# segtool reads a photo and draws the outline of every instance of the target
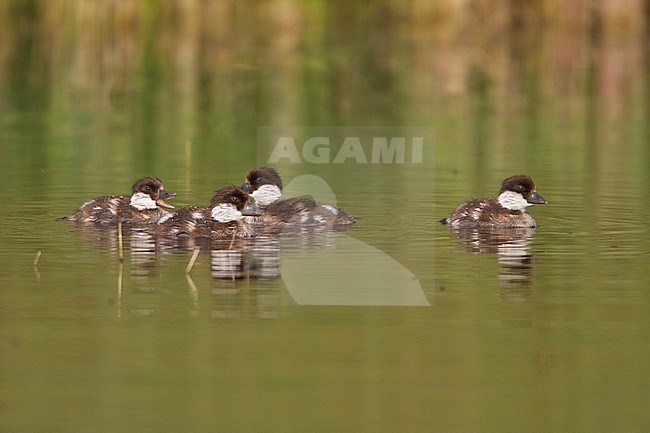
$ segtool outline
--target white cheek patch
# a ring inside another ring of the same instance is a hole
[[[221,223],[225,223],[240,220],[244,218],[241,212],[240,212],[232,205],[223,203],[214,207],[211,211],[212,218],[216,221]]]
[[[139,210],[152,209],[156,209],[157,205],[155,201],[151,199],[149,195],[142,193],[134,193],[131,197],[130,205],[134,207]]]
[[[511,210],[520,211],[531,205],[531,204],[527,202],[521,194],[515,192],[509,191],[505,191],[499,195],[498,200],[499,204],[505,208]]]
[[[261,207],[264,207],[269,205],[280,199],[282,195],[282,192],[278,186],[274,185],[263,185],[250,195],[255,199],[256,204]]]

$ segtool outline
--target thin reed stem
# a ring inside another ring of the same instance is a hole
[[[229,250],[233,249],[234,242],[236,234],[236,227],[235,230],[233,232],[231,240],[229,247]]]
[[[200,252],[200,248],[195,248],[192,256],[185,271],[186,274],[189,274],[191,271],[197,259]]]
[[[120,262],[123,262],[124,258],[123,247],[123,240],[122,225],[121,221],[119,222],[118,223],[118,253]]]
[[[118,271],[117,304],[118,302],[117,315],[118,319],[121,318],[121,313],[122,313],[121,309],[122,303],[123,280],[123,269],[124,265],[123,262],[120,262]]]

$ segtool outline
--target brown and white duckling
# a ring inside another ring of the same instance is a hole
[[[513,175],[502,182],[498,197],[475,199],[461,204],[448,217],[440,221],[454,228],[472,228],[485,227],[508,228],[533,228],[537,226],[535,219],[525,212],[525,208],[533,204],[547,204],[546,199],[536,192],[536,185],[528,175]]]
[[[245,215],[259,215],[259,211],[249,205],[249,195],[240,188],[234,185],[228,185],[216,191],[209,207],[192,206],[180,208],[162,219],[156,227],[156,231],[173,236],[207,237],[214,238],[249,238],[255,235],[254,227],[244,221]]]
[[[282,181],[280,175],[275,169],[268,167],[260,167],[250,170],[245,177],[245,183],[240,187],[253,197],[257,206],[262,209],[262,215],[252,219],[251,224],[272,227],[295,226],[323,226],[333,228],[339,228],[348,227],[355,223],[355,220],[350,214],[339,208],[318,202],[308,198],[297,197],[282,200]]]
[[[116,195],[104,196],[93,199],[81,205],[79,209],[63,219],[71,221],[101,225],[112,225],[120,222],[124,224],[139,225],[155,224],[166,215],[171,214],[166,210],[175,208],[164,201],[177,195],[166,190],[163,183],[159,178],[151,176],[140,179],[132,185],[132,195]]]

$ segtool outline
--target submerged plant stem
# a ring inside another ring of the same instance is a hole
[[[122,225],[121,221],[119,222],[118,223],[118,250],[119,258],[120,262],[123,262],[124,257],[123,250],[123,240]]]
[[[191,271],[198,256],[200,252],[200,248],[195,248],[192,256],[185,271],[186,274],[189,274]]]

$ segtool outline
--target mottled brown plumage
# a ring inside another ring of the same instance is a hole
[[[299,197],[286,199],[279,199],[282,189],[282,181],[279,174],[275,169],[267,167],[259,167],[249,171],[246,177],[246,181],[241,188],[250,193],[262,209],[262,216],[250,218],[250,223],[255,225],[269,227],[302,226],[314,226],[330,228],[346,228],[355,223],[355,218],[340,208],[320,203],[312,199]],[[277,199],[269,203],[267,198],[271,193],[260,199],[259,194],[263,187],[273,191],[277,194]]]
[[[255,229],[244,221],[242,212],[246,213],[247,206],[249,198],[248,194],[236,186],[230,185],[216,191],[209,207],[191,206],[177,209],[170,217],[165,219],[156,226],[156,231],[165,235],[178,236],[221,238],[247,238],[255,236]],[[219,213],[214,210],[223,209],[224,213],[232,215],[221,221],[215,220],[214,216]]]
[[[515,175],[503,180],[498,197],[490,198],[474,199],[458,206],[449,217],[440,221],[455,228],[468,228],[489,226],[503,228],[529,228],[538,226],[534,218],[525,212],[525,208],[532,204],[547,204],[546,200],[536,192],[536,188],[532,179],[526,175]]]
[[[85,203],[76,211],[63,219],[76,222],[100,225],[114,225],[119,222],[132,225],[144,225],[155,224],[163,217],[169,213],[164,208],[174,208],[165,202],[165,198],[173,198],[176,194],[165,191],[163,182],[156,177],[145,177],[135,182],[132,187],[132,195],[114,195],[98,197]]]

